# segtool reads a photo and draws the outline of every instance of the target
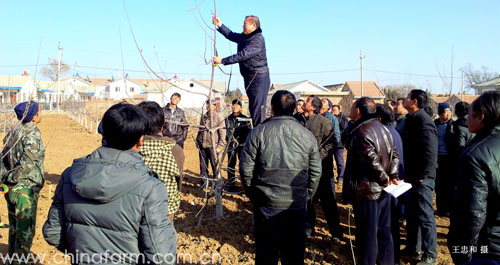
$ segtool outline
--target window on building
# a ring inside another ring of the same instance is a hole
[[[115,90],[117,92],[121,91],[120,90],[120,87],[116,87]]]
[[[130,90],[130,92],[134,92],[134,87],[131,87]]]

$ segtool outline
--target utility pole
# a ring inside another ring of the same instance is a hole
[[[363,97],[363,60],[365,57],[362,53],[362,51],[360,51],[360,64],[361,80],[361,97]]]
[[[60,41],[58,44],[58,61],[57,80],[57,101],[56,99],[57,105],[57,113],[61,112],[60,111],[61,98],[60,91],[60,80],[61,62],[61,52],[62,48],[60,45]]]
[[[463,102],[464,98],[464,70],[461,70],[462,74],[462,79],[461,94],[461,99]]]
[[[450,89],[449,96],[451,96],[453,89],[453,70],[454,56],[453,51],[454,45],[452,45],[451,54],[451,72],[450,85]]]

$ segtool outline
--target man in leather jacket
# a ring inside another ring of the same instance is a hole
[[[164,108],[165,123],[163,129],[163,136],[169,137],[175,140],[180,147],[183,148],[185,139],[187,138],[188,128],[189,128],[187,119],[186,119],[184,111],[177,106],[181,99],[181,95],[178,93],[174,93],[171,97],[171,101]]]
[[[374,100],[368,97],[362,97],[352,105],[350,117],[354,122],[350,131],[348,146],[347,168],[353,201],[356,225],[356,242],[361,258],[360,264],[370,265],[377,264],[394,264],[394,255],[393,242],[391,234],[391,201],[389,195],[382,190],[390,184],[397,184],[399,159],[392,136],[388,129],[376,119],[376,106]]]
[[[468,114],[467,123],[469,131],[476,134],[469,146],[461,155],[457,164],[458,168],[458,175],[455,192],[455,201],[450,220],[450,229],[448,235],[448,247],[455,264],[500,264],[500,258],[500,206],[499,202],[500,192],[500,93],[491,91],[484,93],[472,103]]]

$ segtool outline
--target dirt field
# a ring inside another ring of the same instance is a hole
[[[197,190],[199,180],[195,178],[199,173],[199,162],[198,153],[193,142],[193,137],[195,132],[191,132],[185,147],[186,162],[185,167],[186,174],[184,178],[185,182],[181,196],[182,200],[180,210],[175,221],[175,226],[178,233],[178,253],[191,254],[193,261],[180,264],[198,264],[203,254],[203,261],[208,262],[213,256],[216,264],[254,264],[254,240],[252,230],[253,223],[252,218],[251,205],[247,198],[241,195],[224,195],[223,201],[224,211],[224,219],[214,219],[215,199],[210,199],[201,224],[197,226],[199,218],[195,216],[202,207],[205,197],[205,193]],[[63,170],[71,164],[73,159],[83,156],[91,152],[100,145],[100,136],[83,130],[77,123],[65,115],[44,115],[40,128],[44,143],[47,147],[45,163],[45,173],[46,183],[41,193],[38,208],[37,230],[32,249],[33,252],[45,257],[43,264],[55,263],[64,264],[58,251],[44,241],[41,230],[51,204],[51,198]],[[340,203],[341,221],[345,231],[345,241],[337,245],[328,240],[330,236],[320,208],[317,209],[318,217],[318,224],[315,236],[306,241],[306,264],[353,264],[353,260],[349,240],[348,227],[348,208]],[[451,264],[451,258],[446,247],[446,235],[448,231],[449,219],[445,218],[435,217],[438,224],[438,240],[439,264]],[[7,250],[8,229],[0,229],[0,252],[5,254]],[[5,202],[2,198],[0,202],[0,211],[2,220],[7,221],[7,214]],[[354,226],[350,232],[354,235]],[[405,261],[401,264],[410,264]],[[355,221],[351,218],[351,224]]]

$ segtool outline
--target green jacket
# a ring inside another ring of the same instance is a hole
[[[2,180],[5,184],[14,186],[16,185],[28,188],[38,192],[44,186],[44,168],[43,164],[45,155],[45,149],[42,140],[40,130],[32,123],[23,123],[14,128],[4,139],[4,147],[2,151],[2,161],[1,166]]]
[[[267,207],[280,210],[291,209],[302,209],[306,207],[307,200],[311,200],[318,186],[321,175],[321,162],[316,139],[312,133],[299,123],[291,116],[275,116],[269,118],[252,130],[248,137],[241,155],[239,169],[243,186],[248,196],[255,207]]]

